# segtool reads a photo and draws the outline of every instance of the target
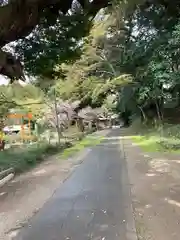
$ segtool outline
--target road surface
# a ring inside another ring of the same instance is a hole
[[[68,240],[129,240],[135,239],[133,234],[128,232],[127,226],[131,227],[131,220],[130,201],[128,191],[128,186],[126,164],[120,149],[119,130],[115,129],[109,134],[102,143],[92,149],[81,164],[76,169],[73,173],[56,191],[53,196],[33,218],[29,222],[14,239],[17,240]]]

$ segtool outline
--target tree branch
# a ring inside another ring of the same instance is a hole
[[[25,81],[25,76],[23,71],[23,67],[19,59],[16,58],[10,53],[3,51],[0,48],[0,74],[4,75],[10,78],[12,80],[10,81],[21,79],[23,81]]]
[[[57,4],[58,2],[62,2],[62,0],[51,1],[49,0],[16,0],[17,1],[13,1],[6,5],[0,7],[0,46],[3,46],[8,43],[24,37],[30,34],[34,27],[39,23],[41,15],[43,12],[45,8],[50,7],[52,1],[52,6]]]
[[[11,0],[5,5],[0,6],[0,73],[10,78],[11,82],[18,79],[25,81],[25,77],[23,72],[23,68],[19,59],[17,59],[11,54],[6,52],[1,49],[4,45],[16,40],[21,39],[29,35],[35,27],[43,21],[50,25],[55,23],[61,11],[65,15],[71,7],[73,0],[16,0]],[[84,11],[84,15],[90,20],[94,17],[100,9],[108,5],[108,2],[111,2],[113,0],[95,0],[91,1],[85,0],[77,0],[81,5]]]
[[[67,1],[59,0],[15,0],[17,1],[12,1],[4,6],[0,6],[0,45],[1,47],[8,43],[25,37],[30,34],[33,29],[38,25],[42,17],[46,10],[52,11],[52,13],[56,15],[56,19],[58,16],[60,11],[65,14],[71,7],[73,0],[65,0]],[[92,15],[96,14],[100,9],[108,4],[108,0],[95,0],[88,4],[88,9],[84,9],[86,13]],[[81,4],[87,0],[78,0]]]

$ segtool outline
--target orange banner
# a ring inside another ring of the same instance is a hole
[[[17,119],[25,118],[32,119],[32,113],[23,114],[13,113],[14,114],[10,114],[9,113],[8,118],[19,118]]]

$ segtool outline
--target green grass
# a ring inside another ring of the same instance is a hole
[[[140,125],[138,127],[137,123],[135,126],[132,126],[133,132],[136,134],[132,134],[131,139],[141,147],[143,151],[148,152],[165,152],[180,153],[180,125],[164,124],[163,126],[161,125],[154,127],[148,127]]]
[[[73,156],[73,155],[87,147],[91,147],[96,145],[100,143],[103,139],[103,137],[100,137],[96,136],[95,138],[91,136],[88,136],[78,142],[73,146],[64,150],[60,155],[64,158],[67,158]]]
[[[58,152],[59,150],[60,152],[60,148],[46,144],[40,143],[42,144],[36,144],[21,148],[9,149],[2,152],[0,152],[0,171],[8,168],[12,167],[15,169],[16,173],[21,173],[33,167],[42,161],[48,156]]]
[[[139,135],[135,136],[131,136],[131,139],[141,147],[144,151],[149,152],[157,152],[162,151],[164,150],[162,146],[159,143],[159,138],[156,136],[144,136]]]

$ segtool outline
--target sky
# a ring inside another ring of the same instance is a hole
[[[4,77],[1,75],[0,76],[0,85],[4,84],[7,85],[8,84],[8,80]]]
[[[9,82],[9,80],[4,77],[5,76],[0,75],[0,85],[7,85]],[[23,81],[19,80],[19,83],[23,85],[27,84],[29,79],[27,77],[27,81],[25,84]]]

